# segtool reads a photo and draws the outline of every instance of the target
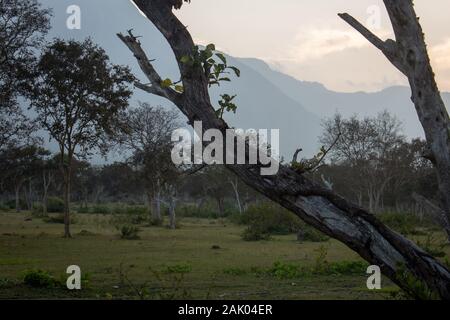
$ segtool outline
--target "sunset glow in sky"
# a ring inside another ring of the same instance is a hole
[[[342,91],[375,91],[391,85],[406,84],[406,80],[385,58],[378,50],[373,47],[361,36],[336,15],[340,12],[347,12],[368,26],[375,33],[384,39],[393,36],[391,26],[382,0],[318,0],[314,1],[298,0],[193,0],[190,5],[185,5],[177,14],[188,27],[197,42],[201,44],[214,43],[225,52],[238,57],[255,57],[265,60],[275,68],[302,80],[317,81],[323,83],[330,89]],[[421,19],[438,82],[442,90],[450,91],[450,24],[448,20],[450,9],[450,0],[433,0],[431,5],[427,0],[415,0],[416,10]],[[374,9],[379,8],[379,23],[373,27]]]

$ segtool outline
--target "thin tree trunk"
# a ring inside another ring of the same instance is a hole
[[[44,217],[48,215],[48,195],[47,190],[44,190],[42,201],[42,214]]]
[[[176,205],[176,201],[173,196],[171,198],[169,201],[169,217],[170,221],[169,226],[171,229],[176,229],[176,211],[175,213]]]
[[[19,213],[21,211],[20,200],[20,192],[22,184],[23,183],[18,183],[15,188],[15,208],[17,213]]]
[[[218,207],[218,209],[219,217],[223,217],[224,215],[224,199],[221,197],[220,197],[216,198],[216,199]]]
[[[153,220],[159,223],[162,221],[161,210],[161,204],[160,197],[159,193],[156,193],[155,197],[153,199],[154,207],[153,216]]]
[[[70,227],[70,193],[71,187],[70,189],[71,179],[71,172],[70,168],[65,168],[64,173],[65,174],[64,181],[64,237],[67,238],[71,238]]]
[[[47,181],[47,177],[45,172],[44,170],[43,177],[43,189],[42,208],[42,214],[44,217],[47,216],[48,212],[47,208],[48,204],[48,195],[49,181]],[[50,180],[50,177],[49,178]]]
[[[230,179],[230,183],[232,186],[233,190],[235,194],[235,197],[238,209],[240,214],[243,212],[241,203],[239,194],[238,185],[238,180],[236,177],[235,181],[231,180]]]

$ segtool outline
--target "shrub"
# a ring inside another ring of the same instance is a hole
[[[29,270],[24,273],[23,281],[25,285],[35,288],[52,288],[58,285],[59,284],[57,280],[55,280],[53,276],[51,276],[49,272],[41,270]]]
[[[144,206],[126,206],[124,207],[114,208],[114,212],[117,213],[121,213],[129,215],[135,215],[144,216],[148,214],[148,208]]]
[[[0,278],[0,289],[7,289],[15,287],[18,283],[17,280],[13,280],[8,278]]]
[[[305,242],[303,241],[310,242],[325,242],[329,240],[330,238],[319,231],[309,226],[305,225],[297,232],[297,240],[300,242]]]
[[[139,235],[138,234],[140,231],[140,229],[134,226],[126,225],[125,225],[120,228],[121,236],[122,239],[131,240],[136,240],[140,239]]]
[[[110,214],[111,212],[111,210],[109,206],[105,205],[101,205],[97,204],[92,207],[90,211],[93,213],[100,214]]]
[[[150,226],[155,226],[159,227],[163,225],[164,221],[163,222],[163,218],[159,219],[155,218],[152,217],[150,220]]]
[[[446,252],[442,249],[448,244],[445,242],[441,242],[436,238],[434,237],[432,233],[429,233],[426,238],[424,242],[420,241],[416,243],[421,247],[429,254],[434,257],[438,258],[442,258],[446,256]]]
[[[141,214],[133,214],[130,219],[130,222],[133,224],[138,225],[144,223],[146,220],[147,222],[147,217],[145,215]]]
[[[416,229],[426,227],[430,228],[434,226],[434,223],[431,221],[426,219],[422,221],[416,215],[407,213],[397,212],[385,212],[377,215],[381,221],[387,225],[391,228],[404,235],[420,235],[424,233]]]
[[[285,263],[278,261],[276,262],[275,262],[273,266],[268,272],[271,275],[280,279],[291,279],[296,278],[302,275],[302,269],[298,265],[290,263]]]
[[[43,207],[41,203],[34,203],[32,207],[32,216],[35,217],[44,217],[43,212]]]
[[[255,225],[249,225],[244,231],[241,236],[244,241],[252,241],[269,240],[270,238],[270,234],[266,231],[262,230],[258,225],[254,224]]]
[[[342,275],[346,275],[365,274],[369,265],[367,262],[361,261],[343,261],[339,262],[334,262],[329,264],[328,268],[327,273],[331,274]]]
[[[64,224],[64,214],[59,214],[55,216],[50,216],[44,217],[43,221],[47,223],[60,224]],[[72,213],[70,216],[70,223],[72,224],[76,224],[77,222],[77,220],[75,214]]]
[[[47,200],[47,213],[63,213],[64,211],[64,202],[65,201],[60,198],[56,197],[49,197]],[[43,207],[42,203],[37,203],[33,205],[32,213],[36,216],[42,216],[43,212]]]
[[[0,203],[0,211],[8,212],[11,208],[6,204],[4,203]]]
[[[77,210],[77,213],[83,214],[87,214],[91,212],[89,207],[87,206],[79,206]]]
[[[50,197],[48,198],[47,209],[48,213],[63,213],[64,211],[64,200],[60,198],[56,197]]]
[[[237,214],[230,216],[230,220],[239,224],[244,224],[248,226],[242,235],[243,240],[248,241],[252,241],[265,240],[269,239],[270,235],[281,235],[295,233],[301,226],[301,222],[297,216],[275,204],[271,203],[264,203],[264,204],[252,206],[239,216]]]
[[[15,199],[11,200],[10,200],[4,203],[5,207],[8,207],[10,209],[15,209],[16,207],[16,203]],[[20,208],[23,209],[27,208],[27,203],[24,199],[20,199],[19,201],[20,205]]]
[[[179,217],[201,218],[214,219],[218,217],[217,211],[213,206],[209,204],[198,207],[197,205],[191,205],[183,205],[177,208],[177,213]]]
[[[328,262],[326,258],[328,253],[328,247],[322,246],[316,250],[317,254],[314,265],[311,270],[312,273],[318,275],[344,275],[365,274],[369,265],[367,262],[361,261],[350,261]]]
[[[272,203],[265,203],[263,204],[249,207],[242,216],[241,222],[244,224],[253,224],[257,223],[263,231],[265,231],[271,234],[284,234],[295,233],[301,226],[301,222],[299,218],[292,213],[276,204]]]

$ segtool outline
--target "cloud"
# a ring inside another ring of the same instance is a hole
[[[450,38],[447,38],[444,42],[437,45],[431,47],[430,51],[430,55],[433,62],[434,63],[436,64],[437,68],[442,70],[446,69],[450,69]]]
[[[298,32],[295,38],[294,42],[289,51],[290,58],[300,63],[313,59],[319,59],[330,54],[352,48],[360,48],[368,45],[366,40],[354,31],[350,30],[347,31],[335,29],[303,29]]]

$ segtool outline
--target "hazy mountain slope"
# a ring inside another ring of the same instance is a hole
[[[105,49],[114,63],[129,65],[133,71],[143,82],[147,82],[131,52],[124,46],[116,36],[116,32],[125,32],[129,29],[133,29],[134,34],[141,36],[140,40],[151,59],[155,59],[154,65],[163,78],[168,77],[174,80],[179,80],[179,74],[173,54],[165,40],[152,24],[137,11],[128,1],[116,0],[101,1],[83,0],[41,0],[44,5],[54,9],[54,16],[52,20],[52,30],[49,37],[73,38],[80,40],[89,37]],[[235,65],[241,69],[242,76],[229,84],[225,84],[218,88],[213,88],[211,94],[213,103],[218,106],[219,94],[237,94],[236,102],[239,107],[236,114],[230,114],[225,117],[233,127],[246,129],[280,129],[281,153],[288,157],[301,145],[307,155],[318,151],[317,138],[320,132],[320,118],[309,112],[297,101],[288,96],[270,81],[251,68],[237,60],[230,58],[230,64]],[[66,7],[73,4],[79,5],[82,11],[82,25],[81,30],[70,30],[66,28]],[[166,106],[172,105],[167,100],[136,90],[132,103],[136,105],[138,100]]]
[[[362,115],[374,115],[386,108],[403,120],[406,134],[411,137],[423,136],[422,130],[413,106],[409,99],[410,91],[408,87],[392,87],[376,93],[342,93],[330,91],[318,83],[301,81],[282,73],[273,70],[263,61],[256,59],[229,58],[231,64],[241,68],[242,77],[211,91],[212,101],[216,106],[220,93],[237,94],[238,114],[227,114],[226,118],[232,126],[241,128],[270,129],[275,128],[280,129],[282,154],[289,157],[298,146],[303,147],[309,156],[318,149],[317,138],[321,131],[320,122],[322,118],[332,116],[336,110],[347,116],[356,113]],[[141,36],[140,40],[162,77],[168,77],[174,80],[179,80],[179,74],[174,57],[166,41],[153,25],[132,6],[129,1],[115,0],[102,1],[82,0],[41,0],[44,5],[54,9],[51,32],[49,38],[56,37],[82,39],[89,37],[105,49],[114,63],[129,65],[133,71],[142,81],[146,82],[145,78],[132,55],[116,36],[116,32],[125,32],[129,29],[133,29],[134,34]],[[82,12],[82,30],[70,30],[66,28],[67,7],[73,4],[80,5]],[[131,105],[137,105],[137,101],[144,101],[165,106],[172,106],[167,100],[136,90]],[[450,94],[443,94],[448,106],[450,104]]]
[[[289,97],[270,81],[254,70],[246,65],[241,63],[238,59],[228,58],[229,64],[236,66],[241,70],[242,78],[233,78],[232,84],[224,84],[219,88],[215,87],[211,94],[213,103],[219,100],[219,93],[237,94],[236,101],[238,109],[236,114],[230,113],[226,115],[226,119],[233,127],[248,129],[248,128],[261,129],[280,129],[280,141],[281,153],[289,158],[297,148],[301,147],[305,150],[305,154],[311,155],[318,150],[317,138],[320,133],[320,118],[309,112],[298,102]]]
[[[368,115],[374,115],[385,109],[396,115],[403,122],[405,134],[411,137],[423,136],[423,131],[412,103],[410,99],[410,88],[406,87],[390,87],[378,92],[372,93],[359,92],[353,93],[341,93],[328,90],[322,84],[297,80],[290,76],[273,70],[264,62],[260,60],[251,58],[249,59],[241,59],[241,61],[251,67],[269,80],[287,95],[296,101],[300,101],[305,108],[322,118],[330,116],[337,110],[345,116],[349,116],[353,114]],[[450,93],[442,93],[447,106],[450,106]]]

